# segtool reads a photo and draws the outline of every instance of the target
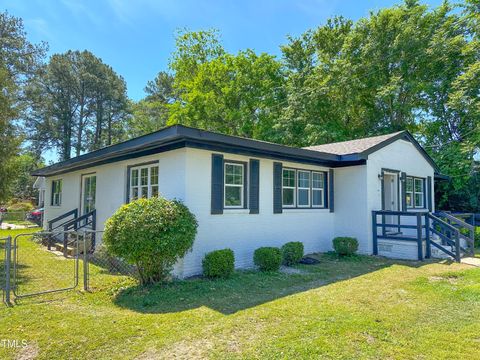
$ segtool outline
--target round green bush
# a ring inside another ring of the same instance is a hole
[[[103,240],[107,250],[111,255],[120,257],[128,263],[136,265],[141,283],[153,283],[167,279],[176,261],[184,256],[191,248],[195,238],[198,225],[195,217],[184,204],[177,200],[169,200],[159,197],[147,199],[138,199],[119,208],[106,222]]]
[[[282,253],[282,261],[284,265],[293,265],[299,263],[302,258],[304,254],[304,246],[302,242],[289,242],[285,244],[284,244],[281,249]]]
[[[211,278],[228,278],[233,274],[234,270],[234,252],[230,249],[223,249],[210,252],[211,253],[206,254],[202,262],[203,272],[204,276]]]
[[[279,269],[282,262],[282,255],[280,249],[275,247],[262,247],[255,250],[254,255],[254,264],[258,266],[261,271],[276,271]]]
[[[342,256],[349,256],[354,254],[358,249],[358,242],[356,238],[350,237],[337,237],[333,239],[333,247],[336,253]]]

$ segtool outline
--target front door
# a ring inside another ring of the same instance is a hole
[[[82,185],[81,208],[81,214],[87,214],[95,209],[96,187],[96,175],[84,175],[82,178]]]
[[[397,173],[384,173],[383,178],[383,202],[383,206],[384,210],[391,211],[399,211],[399,194],[398,181],[399,181]],[[398,216],[390,215],[385,217],[388,224],[398,224]],[[389,232],[395,232],[399,231],[397,227],[388,227],[385,229]]]

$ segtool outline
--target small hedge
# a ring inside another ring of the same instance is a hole
[[[223,249],[210,252],[211,253],[206,254],[202,262],[203,272],[204,276],[211,278],[228,278],[233,274],[234,270],[234,252],[230,249]]]
[[[349,256],[354,254],[358,249],[358,242],[356,238],[348,237],[337,237],[333,239],[333,247],[335,251],[338,255],[345,256]]]
[[[284,244],[281,249],[282,253],[282,261],[284,265],[293,265],[299,263],[303,256],[304,252],[304,247],[302,242],[289,242],[285,244]]]
[[[255,250],[254,255],[254,264],[258,266],[261,271],[276,271],[279,269],[282,262],[282,255],[280,249],[275,247],[262,247]]]

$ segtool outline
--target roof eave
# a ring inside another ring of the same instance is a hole
[[[186,147],[208,148],[213,150],[279,159],[312,163],[331,167],[344,166],[343,161],[350,163],[361,163],[362,159],[354,158],[342,159],[341,156],[265,142],[219,134],[197,129],[177,125],[140,138],[132,139],[136,145],[132,147],[129,141],[118,144],[40,169],[33,171],[30,175],[37,176],[53,176],[113,162],[117,162],[125,159],[139,157],[170,150],[175,148]],[[153,142],[150,138],[157,139]]]
[[[388,145],[402,138],[412,143],[434,169],[435,173],[440,173],[440,169],[435,162],[425,150],[418,142],[411,133],[405,130],[396,135],[381,142],[364,151],[359,154],[362,157],[366,159],[371,153],[375,152]]]

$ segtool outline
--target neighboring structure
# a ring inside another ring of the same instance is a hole
[[[37,206],[40,208],[44,207],[45,201],[46,185],[45,181],[45,177],[37,177],[33,185],[33,188],[38,190],[38,201]]]
[[[378,253],[394,257],[417,258],[417,241],[390,241],[387,235],[401,234],[399,216],[381,215],[384,222],[382,232],[372,231],[372,210],[389,210],[399,212],[432,212],[434,207],[433,179],[439,168],[409,133],[404,131],[386,135],[301,149],[271,143],[224,135],[177,125],[99,150],[36,171],[32,174],[46,178],[45,227],[54,227],[57,217],[69,212],[74,217],[91,217],[97,229],[103,229],[104,223],[121,205],[139,197],[162,196],[181,199],[197,217],[199,224],[198,233],[192,250],[176,267],[175,272],[180,278],[201,272],[201,262],[206,252],[227,247],[235,251],[236,267],[251,267],[254,250],[261,246],[280,246],[289,241],[303,241],[306,252],[331,251],[332,239],[337,236],[353,236],[359,240],[359,252],[366,254]]]

